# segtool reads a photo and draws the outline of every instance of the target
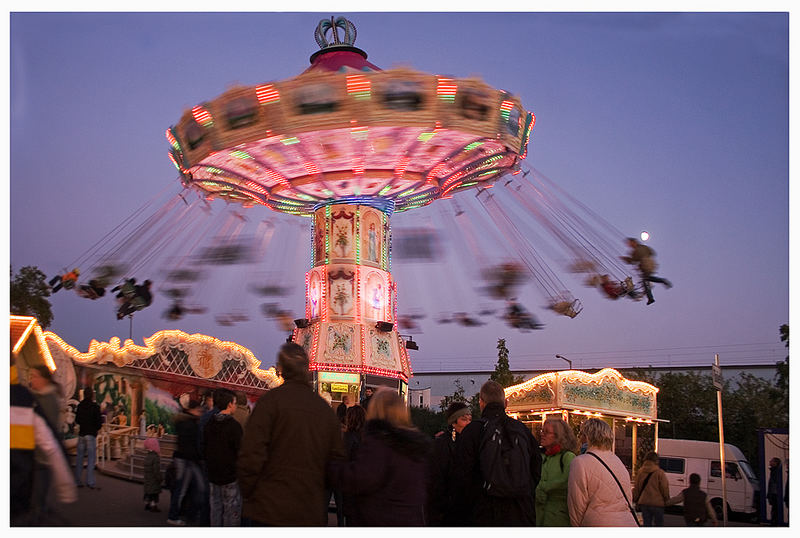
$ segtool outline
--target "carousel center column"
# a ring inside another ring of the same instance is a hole
[[[386,380],[385,385],[394,386],[404,395],[410,373],[408,354],[396,328],[396,306],[397,288],[391,274],[391,233],[389,221],[391,210],[386,201],[367,201],[351,203],[331,203],[317,208],[313,217],[312,232],[312,267],[306,274],[306,295],[305,318],[293,332],[293,340],[304,347],[309,356],[315,387],[322,396],[330,395],[333,402],[340,402],[345,394],[349,394],[351,403],[357,403],[368,378]]]

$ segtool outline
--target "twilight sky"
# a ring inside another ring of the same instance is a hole
[[[471,329],[433,323],[435,312],[459,290],[477,286],[456,263],[394,268],[402,302],[429,310],[411,357],[414,371],[491,369],[496,361],[496,339],[506,337],[513,369],[563,368],[555,353],[571,358],[576,368],[692,363],[709,365],[717,352],[723,364],[738,362],[774,363],[787,355],[777,329],[789,320],[789,105],[788,13],[301,13],[12,13],[10,19],[10,262],[14,268],[35,264],[51,277],[78,257],[157,193],[179,186],[163,132],[188,108],[219,95],[234,84],[249,85],[292,78],[304,70],[317,47],[312,34],[320,19],[343,14],[358,27],[356,46],[369,53],[369,61],[385,69],[406,65],[424,72],[460,77],[479,76],[491,86],[512,91],[537,118],[525,165],[540,171],[628,236],[649,230],[662,275],[674,282],[673,290],[655,287],[656,303],[606,300],[554,265],[585,309],[577,318],[558,317],[540,307],[546,302],[531,290],[524,303],[547,327],[525,334],[498,323]],[[240,289],[259,270],[243,266],[210,274],[203,293],[212,312],[169,322],[161,317],[169,299],[157,294],[153,306],[133,317],[135,343],[168,327],[239,342],[269,366],[286,334],[259,314],[259,301]],[[128,338],[129,320],[117,321],[111,297],[92,302],[64,290],[51,297],[55,318],[51,329],[83,352],[92,339]],[[291,257],[281,269],[299,292],[308,260],[308,230],[284,223],[277,229],[298,243],[273,241],[266,265]],[[250,312],[251,321],[227,328],[214,323],[213,312],[235,306]],[[394,227],[426,221],[428,208],[395,216]],[[449,287],[419,284],[428,271],[453,274]],[[282,305],[301,317],[303,298],[298,292]],[[262,206],[248,212],[253,223],[274,215]],[[158,280],[164,267],[151,267],[134,276]]]

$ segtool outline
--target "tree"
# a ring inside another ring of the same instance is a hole
[[[454,381],[456,388],[455,392],[451,395],[445,396],[441,398],[440,405],[440,410],[445,413],[447,409],[453,402],[467,402],[465,395],[465,390],[459,378]]]
[[[433,437],[439,432],[444,430],[446,420],[443,412],[436,412],[428,408],[411,406],[410,410],[410,414],[412,422],[419,430]]]
[[[670,373],[661,374],[655,384],[659,389],[657,400],[659,418],[669,420],[670,423],[659,429],[659,435],[665,437],[711,441],[718,440],[716,393],[710,374],[688,373]]]
[[[723,415],[725,438],[725,442],[738,446],[751,462],[757,461],[758,451],[758,440],[757,431],[761,428],[788,428],[789,423],[788,408],[784,403],[783,394],[771,381],[746,373],[741,373],[737,379],[737,387],[735,391],[724,391],[723,396]]]
[[[505,339],[498,339],[497,347],[498,351],[498,360],[493,373],[491,374],[490,379],[497,382],[505,388],[514,385],[518,384],[524,381],[524,376],[514,376],[510,370],[508,357],[509,355],[509,351],[506,346]]]
[[[784,395],[784,403],[788,411],[789,377],[789,356],[787,355],[784,361],[776,363],[777,370],[776,381],[777,387]],[[780,336],[780,340],[785,343],[786,348],[789,348],[789,324],[784,324],[779,328]]]
[[[479,397],[479,393],[474,394],[468,399],[465,395],[465,389],[458,378],[454,382],[456,389],[452,395],[444,396],[440,403],[440,409],[443,415],[451,404],[456,401],[463,402],[470,406],[472,415],[474,417],[480,416]]]
[[[36,317],[40,326],[45,329],[49,327],[53,319],[51,304],[47,298],[50,294],[50,290],[45,280],[45,274],[35,266],[23,266],[15,276],[11,267],[11,280],[9,292],[10,311],[12,314]]]

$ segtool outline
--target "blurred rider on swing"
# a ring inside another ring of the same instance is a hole
[[[639,243],[637,239],[633,238],[627,238],[626,241],[631,250],[628,256],[621,256],[622,260],[629,264],[637,265],[640,272],[645,293],[648,299],[647,305],[653,304],[654,300],[649,282],[663,283],[668,289],[672,287],[671,281],[664,278],[655,276],[657,265],[654,259],[655,253],[649,246]]]

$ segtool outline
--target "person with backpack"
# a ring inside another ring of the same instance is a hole
[[[490,380],[483,384],[479,393],[480,419],[474,420],[463,429],[456,457],[457,464],[454,470],[458,503],[465,508],[465,513],[471,514],[471,520],[464,523],[475,526],[534,526],[536,522],[534,502],[534,493],[541,475],[541,457],[538,448],[539,444],[529,429],[519,421],[508,417],[505,411],[505,395],[503,387],[499,383]]]
[[[567,488],[570,465],[579,449],[577,440],[569,424],[559,416],[552,415],[544,421],[540,437],[540,443],[545,452],[541,479],[536,489],[535,498],[536,520],[537,526],[558,527],[570,527],[570,521],[567,504]]]
[[[580,441],[587,443],[587,452],[576,457],[571,461],[568,483],[568,509],[572,526],[589,527],[634,527],[639,525],[632,506],[631,484],[630,475],[624,464],[613,452],[614,435],[610,425],[599,418],[590,418],[581,425]]]
[[[689,487],[684,489],[676,496],[671,498],[666,502],[666,506],[671,506],[676,504],[683,503],[684,509],[684,519],[687,526],[704,526],[706,521],[710,519],[715,527],[719,524],[714,510],[710,503],[707,493],[700,489],[701,478],[699,474],[695,473],[691,473],[689,479]]]
[[[633,491],[634,504],[641,509],[643,522],[643,526],[648,527],[653,526],[664,527],[664,510],[665,504],[670,498],[668,480],[665,473],[659,466],[659,459],[656,452],[650,452],[645,455],[644,462],[637,474]]]

